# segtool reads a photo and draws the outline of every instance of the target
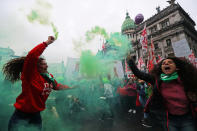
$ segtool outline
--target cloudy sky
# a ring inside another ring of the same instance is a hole
[[[44,55],[49,62],[58,62],[62,60],[66,60],[68,56],[69,57],[78,57],[79,55],[74,49],[73,41],[79,41],[85,37],[85,32],[96,26],[102,27],[109,33],[116,32],[120,32],[122,23],[125,19],[126,13],[127,10],[132,19],[139,13],[143,13],[145,20],[153,16],[156,12],[156,8],[158,5],[162,9],[170,5],[164,0],[1,0],[0,9],[1,9],[0,14],[0,47],[9,47],[15,51],[17,55],[21,55],[25,52],[27,52],[39,43],[46,40],[49,35],[53,35],[52,28],[50,24],[44,23],[41,24],[37,21],[29,21],[26,16],[31,15],[32,10],[37,10],[40,14],[41,18],[47,18],[45,19],[48,23],[53,22],[57,29],[59,33],[58,40],[47,48],[47,49],[44,53]],[[185,11],[189,13],[192,19],[197,23],[197,11],[196,6],[197,4],[197,0],[176,0],[182,6]],[[90,42],[89,47],[94,46],[93,49],[97,48],[101,46],[102,40],[98,38],[91,43]]]

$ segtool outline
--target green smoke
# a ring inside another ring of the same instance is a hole
[[[100,26],[95,26],[95,27],[91,29],[91,30],[86,32],[86,41],[88,42],[94,39],[96,35],[100,35],[104,37],[106,40],[108,37],[108,35],[104,28],[98,27]]]
[[[102,57],[97,55],[93,55],[91,51],[89,50],[85,50],[87,51],[82,51],[82,54],[80,58],[80,73],[82,76],[83,77],[87,79],[93,79],[105,76],[111,74],[113,77],[114,75],[114,68],[113,70],[114,64],[114,60],[108,57],[107,59],[106,57],[104,58]]]
[[[50,19],[50,17],[48,13],[45,13],[45,15],[42,11],[35,9],[33,9],[30,14],[27,15],[27,19],[30,20],[28,21],[32,23],[37,22],[40,24],[45,25],[49,25],[50,23],[49,17]]]
[[[106,41],[105,46],[107,49],[106,53],[105,54],[105,58],[116,59],[116,60],[119,59],[119,60],[125,57],[128,52],[131,48],[131,43],[127,37],[125,36],[127,35],[122,35],[122,34],[118,32],[112,33],[109,36],[106,32],[105,29],[98,26],[95,26],[90,30],[86,32],[85,37],[87,42],[91,41],[92,40],[97,36],[99,35],[103,36],[103,37]],[[98,53],[99,55],[99,52]]]
[[[39,17],[37,12],[34,10],[33,11],[32,9],[31,14],[27,15],[28,20],[31,22],[34,22],[37,18],[38,20],[38,16]]]
[[[106,42],[105,46],[108,47],[108,48],[105,55],[110,58],[119,59],[119,60],[123,59],[131,48],[131,43],[127,37],[118,32],[114,32],[116,33],[111,33],[109,39],[106,40]]]
[[[83,51],[81,56],[80,59],[80,73],[81,73],[86,77],[94,77],[98,75],[100,71],[100,63],[98,58],[92,54],[90,50],[86,50],[88,51]]]
[[[51,25],[52,26],[55,38],[56,40],[58,37],[59,31],[58,33],[57,28],[52,22]]]
[[[51,24],[53,31],[55,39],[59,38],[58,37],[59,31],[58,33],[57,28],[53,23],[52,21],[51,23],[50,16],[50,12],[52,8],[52,5],[49,3],[43,0],[37,0],[36,3],[36,4],[31,11],[27,16],[28,21],[32,23],[38,22],[40,24],[45,25],[49,25]]]

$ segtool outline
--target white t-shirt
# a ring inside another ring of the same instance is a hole
[[[105,97],[109,98],[113,97],[113,92],[112,85],[108,83],[107,83],[105,84],[104,85],[104,93]]]

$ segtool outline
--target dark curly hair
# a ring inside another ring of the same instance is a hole
[[[197,69],[188,59],[184,58],[173,57],[169,57],[165,59],[164,59],[156,65],[154,67],[152,71],[151,70],[151,74],[155,76],[156,78],[160,77],[160,75],[162,72],[161,66],[163,61],[167,59],[169,59],[173,60],[173,61],[178,69],[177,72],[181,80],[182,81],[185,88],[185,91],[189,91],[196,92],[197,94]]]
[[[19,80],[20,80],[20,76],[22,71],[24,62],[26,57],[25,56],[21,56],[23,57],[15,58],[10,60],[5,64],[4,65],[2,69],[3,74],[5,75],[5,79],[11,81],[13,83]],[[44,58],[40,57],[38,62],[43,61],[41,60],[45,60]]]

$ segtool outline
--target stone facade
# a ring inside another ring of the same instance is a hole
[[[122,30],[122,34],[124,34],[128,36],[128,37],[131,41],[133,47],[133,51],[131,51],[131,55],[135,57],[136,57],[136,61],[139,57],[143,56],[144,62],[146,62],[148,58],[148,53],[142,56],[142,51],[140,41],[141,33],[144,28],[145,24],[146,26],[148,38],[148,44],[150,47],[151,40],[151,36],[154,44],[155,56],[159,55],[163,57],[164,58],[170,56],[175,56],[175,51],[173,47],[173,44],[178,42],[186,38],[186,42],[189,47],[189,49],[193,51],[196,57],[197,55],[197,32],[195,29],[195,23],[191,18],[183,9],[179,4],[172,4],[166,8],[162,10],[158,10],[157,14],[156,14],[142,23],[138,25],[133,26],[126,29]]]

